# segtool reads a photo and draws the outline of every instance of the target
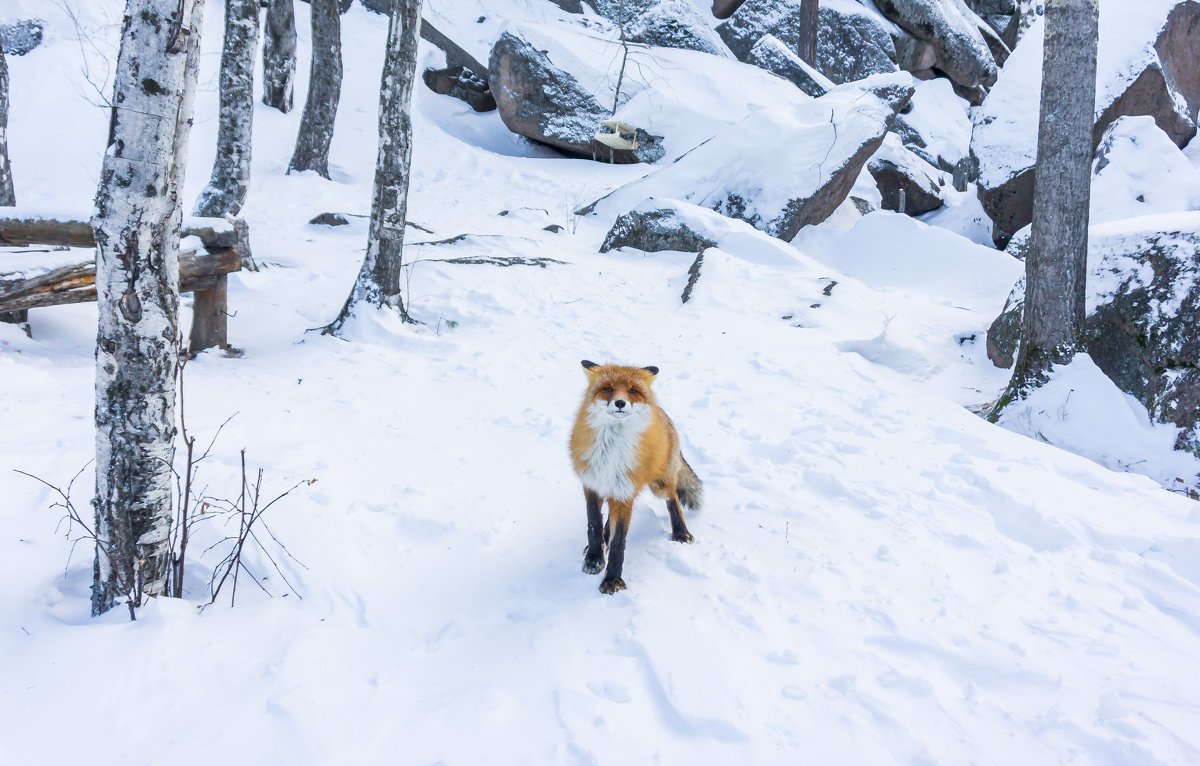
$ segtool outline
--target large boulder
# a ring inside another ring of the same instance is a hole
[[[516,33],[504,32],[496,42],[489,58],[489,86],[504,124],[513,132],[579,157],[591,157],[594,134],[598,124],[611,114],[582,88],[574,76],[554,65],[547,55]]]
[[[730,51],[694,5],[688,0],[659,0],[631,20],[626,27],[627,38],[632,41],[652,46],[693,50],[721,56],[731,56]]]
[[[898,71],[898,56],[888,24],[877,14],[852,0],[823,0],[819,7],[816,69],[836,84],[862,79],[872,74]],[[766,34],[773,35],[791,50],[797,50],[803,22],[800,12],[800,0],[749,0],[727,21],[717,27],[717,31],[737,58],[746,62],[754,45]]]
[[[696,210],[714,217],[712,212],[698,208],[689,215],[680,215],[680,203],[668,200],[660,201],[652,198],[646,200],[629,212],[618,217],[606,237],[600,249],[601,253],[622,247],[630,247],[646,252],[674,251],[699,253],[710,247],[716,246],[719,226],[708,225],[703,215],[698,216]],[[695,206],[683,205],[690,208]]]
[[[922,215],[944,206],[945,179],[940,171],[908,149],[895,134],[889,133],[880,147],[867,163],[867,168],[881,195],[881,208],[914,216]]]
[[[794,84],[803,92],[815,98],[823,95],[835,86],[833,82],[802,60],[773,35],[767,33],[751,49],[746,58],[746,62],[785,79]]]
[[[1084,348],[1098,367],[1120,388],[1140,400],[1157,421],[1173,423],[1183,429],[1175,446],[1200,454],[1200,213],[1140,217],[1092,227],[1089,239],[1087,316],[1085,321]],[[1014,289],[1001,315],[988,331],[988,354],[998,366],[1010,366],[1019,340],[1024,288],[1023,279]]]
[[[1182,152],[1149,116],[1120,117],[1110,125],[1102,137],[1094,159],[1090,215],[1091,225],[1122,219],[1154,214],[1200,210],[1200,173]]]
[[[937,54],[937,67],[962,88],[971,89],[990,86],[995,83],[998,69],[995,57],[980,27],[984,25],[981,19],[960,0],[877,0],[876,5],[885,16],[913,35],[933,46]]]
[[[649,176],[622,187],[578,212],[617,215],[650,196],[684,200],[745,221],[779,239],[791,240],[803,226],[823,221],[844,201],[868,159],[878,150],[895,116],[910,100],[914,90],[910,74],[894,73],[839,86],[822,97],[787,107],[763,108]]]
[[[1149,115],[1177,146],[1184,146],[1196,132],[1197,111],[1200,107],[1200,32],[1200,0],[1145,0],[1133,7],[1122,0],[1102,0],[1097,81],[1097,110],[1093,139],[1096,146],[1107,128],[1121,115]],[[1033,167],[1036,156],[1042,55],[1043,22],[1038,21],[1014,52],[984,103],[973,112],[972,153],[977,162],[980,200],[994,224],[994,239],[1000,247],[1032,219]]]

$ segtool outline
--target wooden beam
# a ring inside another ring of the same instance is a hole
[[[32,244],[42,244],[54,246],[90,248],[95,246],[94,234],[90,222],[82,220],[56,220],[21,214],[18,208],[15,215],[0,218],[0,245],[11,246],[24,246]],[[184,221],[181,236],[198,236],[208,250],[222,250],[234,247],[239,243],[238,227],[222,219],[189,218]]]
[[[0,312],[20,311],[30,308],[96,301],[95,261],[87,262],[58,268],[32,278],[5,281],[0,274]],[[180,254],[180,293],[210,290],[218,287],[217,277],[241,270],[241,261],[236,249],[230,249],[198,257],[194,252]]]

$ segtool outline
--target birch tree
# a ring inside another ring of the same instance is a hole
[[[289,165],[289,171],[314,170],[324,177],[329,179],[328,156],[340,95],[342,75],[340,24],[337,0],[311,0],[312,52],[309,89],[293,156]]]
[[[293,0],[270,0],[265,22],[263,52],[263,103],[285,113],[290,112],[293,107],[293,96],[296,67],[296,31]]]
[[[9,104],[9,83],[8,70],[3,51],[0,49],[0,206],[15,206],[15,195],[7,147],[7,127]]]
[[[198,216],[221,217],[227,214],[236,215],[241,209],[247,196],[251,167],[253,108],[253,66],[259,31],[259,0],[225,0],[224,34],[219,81],[219,105],[217,151],[209,183],[199,196],[194,212]]]
[[[338,317],[324,330],[324,334],[336,334],[360,304],[396,309],[404,320],[410,321],[401,294],[400,285],[407,202],[411,172],[412,140],[411,104],[416,76],[417,51],[421,21],[421,0],[392,0],[387,45],[381,81],[379,117],[379,141],[366,255],[355,283]]]
[[[103,163],[92,223],[97,244],[97,296],[99,312],[96,359],[96,553],[91,613],[107,612],[121,595],[127,597],[131,616],[143,597],[164,594],[170,559],[169,538],[172,515],[178,310],[178,247],[181,218],[179,191],[184,174],[204,0],[127,0],[114,84],[108,146]]]
[[[995,418],[1006,403],[1043,383],[1052,365],[1069,362],[1081,345],[1085,311],[1085,295],[1098,44],[1098,0],[1046,0],[1043,72],[1030,254],[1026,258],[1026,290],[1020,347],[1009,387],[991,417]]]

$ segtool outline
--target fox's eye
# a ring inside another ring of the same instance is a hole
[[[607,386],[602,389],[602,391],[607,393],[611,393],[613,392],[613,388],[611,386]]]
[[[629,395],[640,395],[639,391],[635,389],[630,389],[629,393],[631,394]]]

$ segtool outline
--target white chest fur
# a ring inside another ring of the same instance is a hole
[[[635,405],[627,417],[617,418],[609,414],[604,402],[596,402],[588,409],[587,422],[593,433],[592,446],[581,455],[587,467],[579,474],[584,487],[597,493],[603,498],[610,498],[618,500],[632,500],[636,490],[629,476],[638,461],[638,448],[642,435],[649,423],[651,413],[646,405]]]

